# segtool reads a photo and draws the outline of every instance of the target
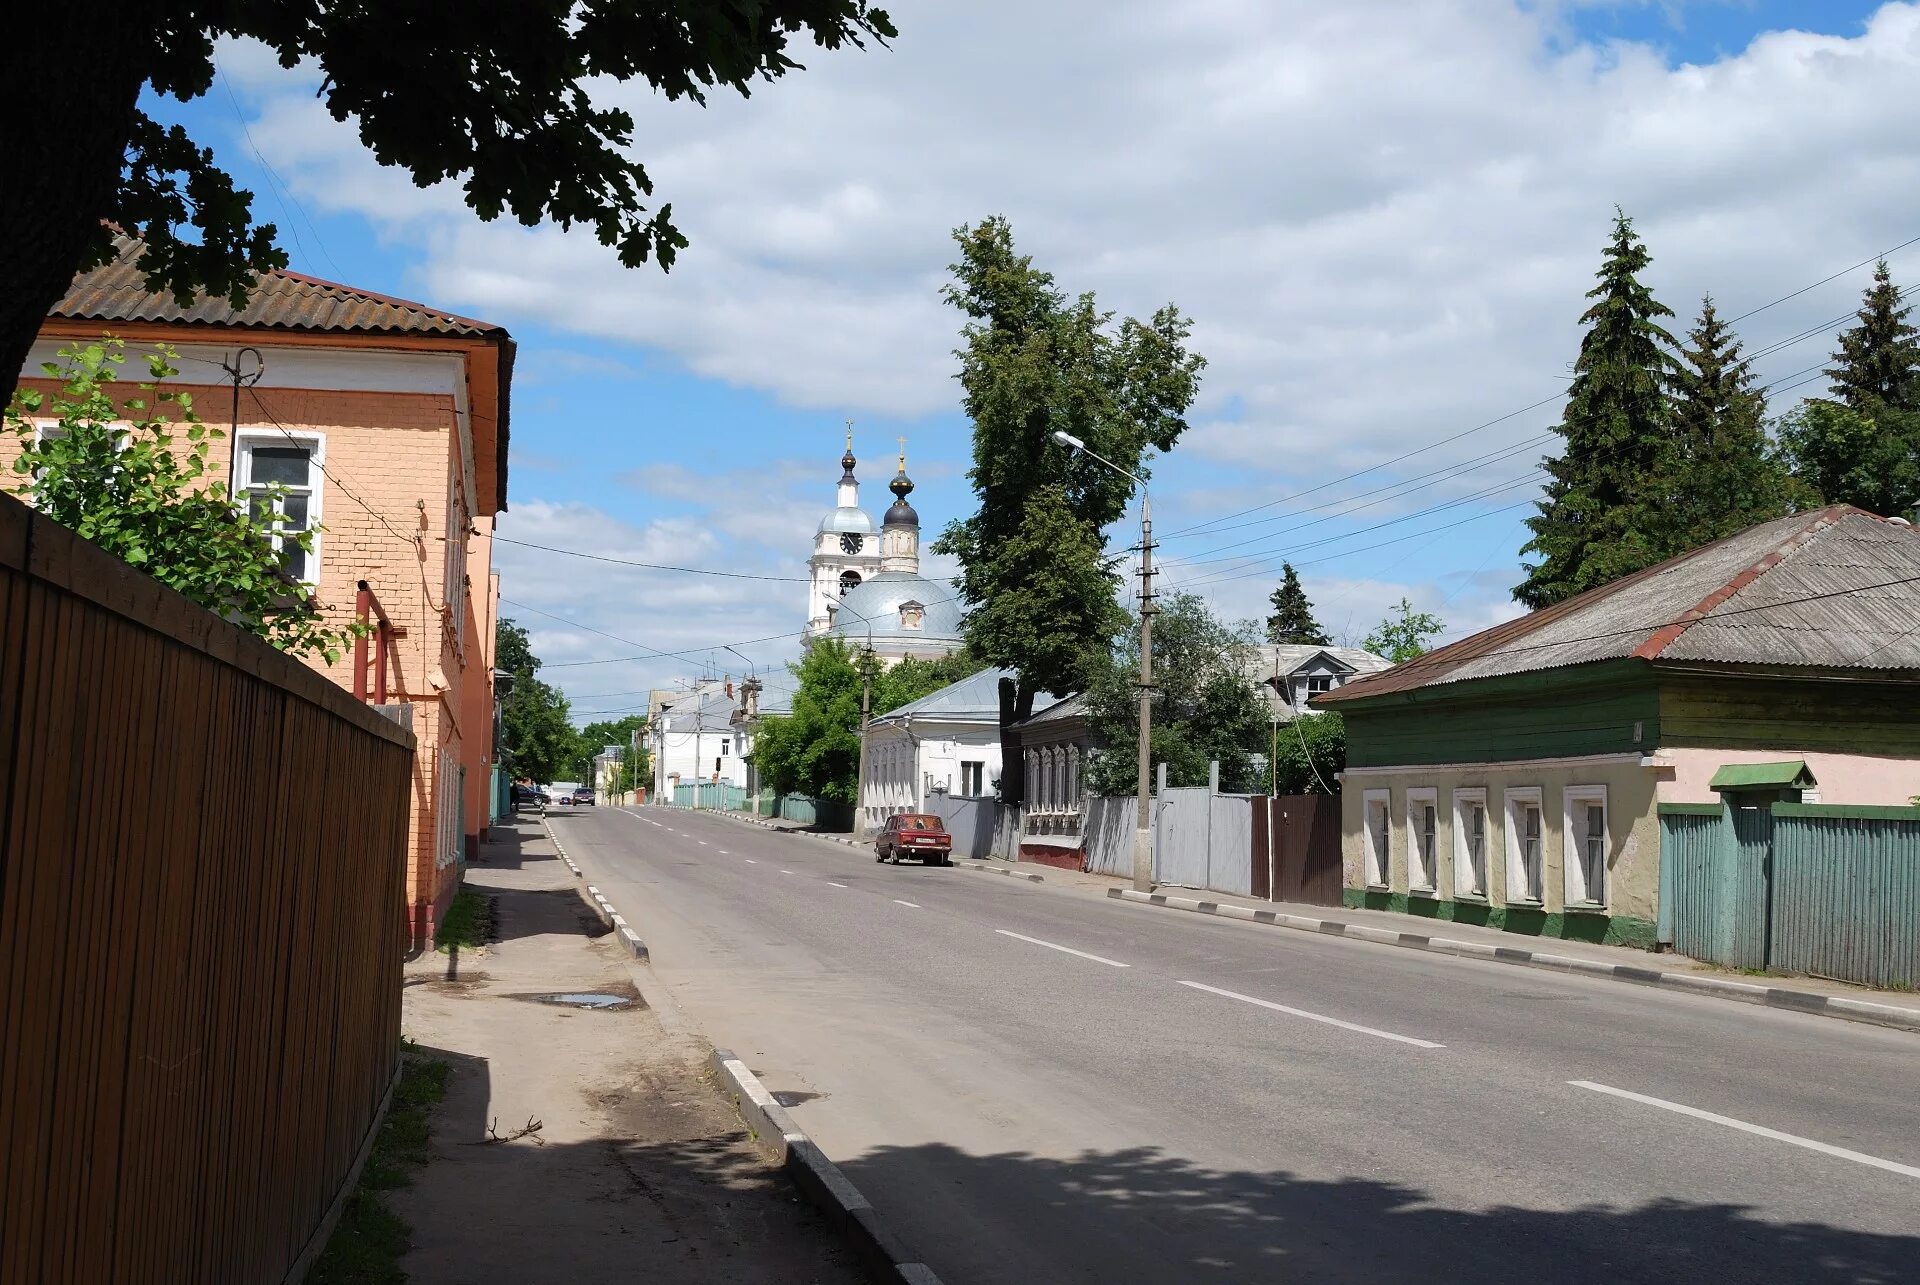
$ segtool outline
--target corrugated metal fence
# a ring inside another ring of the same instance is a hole
[[[413,735],[309,670],[0,496],[0,1033],[0,1281],[280,1281],[308,1247],[369,1134],[397,1067],[400,987],[395,923],[403,909]]]
[[[1768,808],[1661,804],[1661,937],[1686,955],[1739,968],[1772,968],[1882,986],[1920,983],[1920,809],[1777,803]]]

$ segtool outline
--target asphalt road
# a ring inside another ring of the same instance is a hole
[[[903,1236],[949,1282],[1348,1280],[1913,1282],[1920,1279],[1920,1036],[1571,976],[1294,933],[1119,903],[1089,893],[953,869],[875,864],[870,854],[709,814],[648,807],[550,816],[570,854],[648,940],[655,971],[694,1026],[748,1061]]]

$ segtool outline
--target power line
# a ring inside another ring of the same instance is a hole
[[[494,539],[501,543],[606,563],[651,570],[757,581],[788,583],[809,583],[808,578],[744,573],[713,569],[654,563],[615,557],[494,535]]]

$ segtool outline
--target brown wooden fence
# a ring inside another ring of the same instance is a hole
[[[396,1071],[399,1034],[399,944],[413,736],[298,664],[0,495],[0,1061],[0,1281],[281,1281],[309,1248],[368,1137]]]
[[[1253,799],[1252,895],[1271,900],[1333,906],[1342,904],[1342,877],[1340,831],[1340,798],[1326,795],[1295,795]]]

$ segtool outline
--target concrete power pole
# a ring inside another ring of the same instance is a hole
[[[1150,737],[1152,681],[1151,656],[1151,618],[1155,611],[1151,586],[1151,552],[1153,548],[1150,503],[1143,486],[1142,497],[1140,658],[1139,692],[1136,829],[1133,848],[1132,879],[1134,890],[1150,891],[1153,885],[1150,777]]]

